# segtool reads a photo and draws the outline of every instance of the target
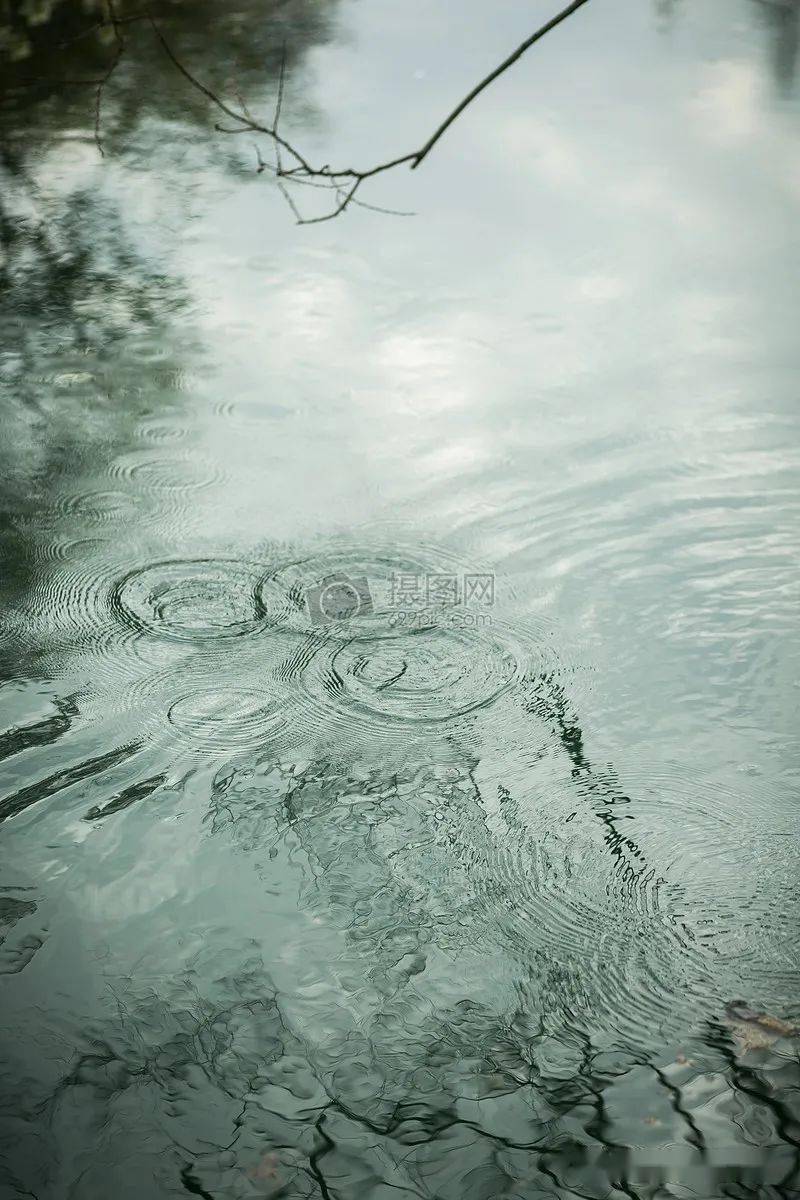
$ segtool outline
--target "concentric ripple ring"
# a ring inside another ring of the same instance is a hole
[[[310,659],[302,685],[329,717],[338,716],[363,724],[376,723],[406,726],[450,721],[490,705],[522,678],[522,663],[514,650],[483,631],[434,626],[393,638],[356,639],[349,643],[330,642]]]
[[[286,719],[279,704],[272,698],[255,690],[232,687],[216,687],[196,690],[176,700],[168,710],[167,719],[170,725],[201,749],[215,749],[234,750],[264,747],[272,737],[282,733],[286,726]]]
[[[216,559],[167,560],[134,570],[117,583],[111,597],[112,608],[118,617],[138,630],[174,639],[193,641],[236,637],[255,631],[264,616],[255,590],[264,567],[236,560]]]
[[[399,548],[384,551],[368,548],[344,547],[286,563],[264,574],[256,590],[267,623],[308,634],[324,631],[327,637],[343,640],[404,637],[409,627],[398,621],[398,611],[407,606],[413,610],[414,629],[434,627],[438,622],[435,605],[427,601],[426,586],[428,580],[445,576],[456,578],[462,567],[445,552],[422,549],[407,552]],[[419,593],[409,600],[408,594],[399,595],[399,585],[407,586],[410,581],[418,581]]]

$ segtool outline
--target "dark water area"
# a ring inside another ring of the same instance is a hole
[[[192,81],[269,122],[281,91],[281,130],[316,162],[370,165],[419,147],[451,106],[552,12],[543,5],[294,1],[156,5],[154,27],[136,4],[0,3],[0,599],[0,1200],[331,1198],[793,1197],[800,1194],[799,803],[800,410],[797,393],[798,5],[791,0],[586,4],[495,83],[457,121],[418,170],[395,169],[364,183],[359,206],[326,223],[299,225],[272,173],[269,137],[219,132],[225,116]],[[290,194],[304,217],[324,214],[330,193],[296,186]]]

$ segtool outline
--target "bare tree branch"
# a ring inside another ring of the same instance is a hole
[[[481,92],[518,60],[539,40],[578,10],[588,0],[575,0],[537,30],[479,83],[470,92],[452,111],[415,156],[411,169],[416,169],[450,126]]]
[[[163,49],[174,66],[187,80],[192,86],[203,94],[226,115],[240,124],[242,132],[261,132],[271,137],[276,144],[284,148],[297,162],[298,168],[312,175],[317,173],[293,147],[280,136],[274,128],[260,123],[244,113],[238,113],[227,105],[224,101],[192,74],[184,64],[177,58],[152,15],[148,15],[148,19]]]
[[[98,81],[96,89],[95,104],[94,139],[101,157],[105,157],[101,134],[101,108],[104,89],[117,67],[125,50],[125,43],[115,9],[113,0],[107,0],[108,17],[105,23],[113,28],[116,41],[115,53],[110,64],[103,77]]]
[[[286,51],[283,47],[274,117],[271,126],[253,117],[243,99],[239,96],[240,111],[236,110],[193,74],[177,56],[150,12],[126,19],[126,24],[145,19],[152,28],[165,54],[175,68],[194,89],[203,95],[221,112],[234,123],[233,127],[216,123],[215,130],[226,134],[259,133],[271,138],[275,149],[276,162],[274,166],[264,160],[256,147],[258,173],[268,170],[272,173],[298,224],[313,224],[339,217],[351,204],[387,213],[394,211],[365,203],[355,197],[362,183],[371,178],[407,164],[414,170],[422,163],[450,127],[473,101],[541,39],[580,9],[589,0],[574,0],[535,31],[474,87],[446,116],[420,148],[361,170],[353,168],[331,168],[328,163],[316,168],[278,129],[284,100]],[[90,81],[96,88],[95,113],[95,141],[102,156],[104,151],[100,134],[101,108],[103,91],[124,52],[125,44],[121,29],[122,21],[115,13],[112,0],[108,0],[109,19],[98,24],[113,27],[117,41],[116,52],[108,69],[100,80]],[[335,202],[330,212],[315,217],[303,217],[287,189],[289,184],[320,187],[331,192]],[[293,165],[284,167],[281,150],[291,158]]]

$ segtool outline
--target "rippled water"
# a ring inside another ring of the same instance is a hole
[[[60,2],[0,19],[6,75],[2,103],[0,362],[3,401],[0,968],[4,1010],[0,1198],[282,1197],[792,1197],[800,1191],[798,849],[800,414],[797,401],[798,7],[794,1],[586,5],[463,114],[421,169],[376,178],[362,198],[415,217],[353,209],[330,223],[298,227],[248,137],[215,133],[217,115],[166,59],[146,22],[125,23],[125,51],[103,91],[96,144],[96,87],[113,47],[86,6]],[[413,148],[441,115],[549,12],[517,5],[313,3],[214,5],[159,7],[171,45],[200,80],[271,114],[285,57],[284,129],[323,161],[368,163]]]

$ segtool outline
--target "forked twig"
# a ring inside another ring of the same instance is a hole
[[[286,47],[282,52],[274,117],[271,126],[253,117],[242,98],[238,96],[240,111],[235,109],[192,73],[178,57],[149,11],[130,19],[127,24],[140,19],[148,21],[165,54],[175,68],[193,88],[203,95],[233,123],[233,127],[216,123],[214,129],[225,134],[259,133],[271,138],[275,149],[275,165],[265,162],[257,148],[257,174],[268,169],[273,175],[298,224],[315,224],[338,217],[352,205],[389,213],[394,211],[368,204],[355,197],[362,183],[373,177],[407,164],[413,171],[423,162],[453,123],[484,90],[523,56],[532,46],[581,8],[589,0],[572,0],[569,4],[535,31],[484,78],[451,110],[420,148],[361,170],[354,168],[331,168],[328,163],[316,168],[279,130],[285,87]],[[335,202],[330,212],[316,217],[303,217],[289,192],[288,184],[322,187],[333,194]],[[108,0],[109,19],[101,24],[113,26],[117,41],[116,52],[108,70],[96,84],[95,119],[95,140],[100,153],[104,155],[100,131],[101,109],[103,91],[124,52],[125,44],[120,27],[122,23],[115,13],[112,0]],[[293,165],[284,166],[282,151],[292,159]]]
[[[175,67],[194,88],[202,93],[221,111],[239,124],[239,129],[230,131],[218,125],[215,127],[223,132],[260,132],[270,136],[276,144],[284,148],[297,161],[297,168],[311,175],[316,173],[299,153],[272,128],[256,121],[249,115],[235,111],[196,77],[188,69],[176,56],[153,17],[148,14],[148,19],[163,49]]]
[[[315,168],[278,130],[284,96],[286,51],[283,46],[274,119],[271,126],[254,119],[242,102],[242,112],[237,112],[191,73],[178,59],[160,29],[150,15],[149,20],[165,52],[173,64],[192,86],[203,94],[221,111],[236,123],[233,128],[217,124],[216,130],[229,134],[248,132],[263,133],[271,138],[275,147],[276,165],[269,167],[298,224],[315,224],[338,217],[351,205],[391,212],[355,199],[362,182],[407,163],[414,170],[421,164],[452,124],[485,89],[524,55],[532,46],[583,6],[589,0],[572,0],[568,5],[534,32],[469,92],[444,119],[419,149],[364,169],[346,168],[334,169],[327,164]],[[289,193],[286,183],[313,184],[329,188],[334,194],[335,204],[331,211],[316,217],[303,217]],[[281,149],[290,155],[296,164],[285,168],[281,156]],[[258,170],[259,174],[268,166],[258,153]]]
[[[105,151],[103,147],[101,135],[101,110],[103,94],[105,87],[118,66],[125,49],[125,41],[121,31],[119,18],[114,7],[114,0],[107,0],[108,17],[105,23],[113,28],[116,44],[115,51],[110,64],[105,73],[96,84],[95,102],[94,139],[101,157],[105,157]]]

